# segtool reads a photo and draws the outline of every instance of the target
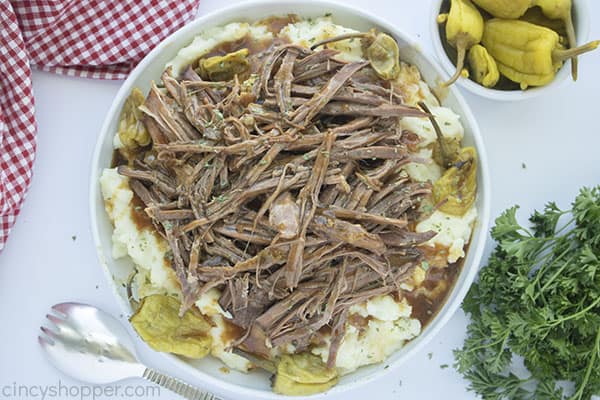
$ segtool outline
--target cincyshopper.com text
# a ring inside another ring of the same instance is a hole
[[[42,400],[51,399],[59,399],[63,400],[77,399],[81,400],[109,398],[134,399],[141,398],[145,399],[160,398],[160,387],[153,385],[130,385],[120,384],[98,385],[80,385],[66,384],[59,380],[56,384],[48,384],[44,385],[36,384],[19,384],[17,381],[10,384],[0,384],[0,399],[38,399]]]

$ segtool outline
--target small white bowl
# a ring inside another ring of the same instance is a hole
[[[255,21],[271,15],[284,15],[294,13],[306,18],[321,16],[330,12],[335,22],[364,32],[374,27],[391,34],[398,40],[402,60],[418,66],[424,79],[432,86],[445,74],[429,55],[425,55],[411,38],[395,26],[374,15],[342,4],[316,0],[300,0],[278,1],[258,0],[234,5],[203,16],[188,24],[164,40],[141,61],[119,90],[107,115],[98,139],[92,161],[90,180],[90,206],[91,228],[101,265],[125,314],[129,315],[132,311],[127,298],[127,293],[120,283],[127,279],[133,267],[129,259],[113,259],[111,238],[113,229],[104,209],[99,180],[102,170],[110,166],[113,150],[112,140],[116,131],[121,107],[134,86],[147,91],[152,80],[158,80],[166,62],[174,57],[178,50],[191,42],[195,35],[206,29],[235,21]],[[479,217],[474,230],[463,267],[443,307],[417,338],[407,343],[405,347],[391,355],[386,362],[365,367],[341,378],[339,383],[328,393],[338,393],[355,388],[395,370],[410,357],[426,345],[450,319],[459,307],[477,273],[485,246],[490,218],[490,182],[487,157],[476,120],[457,88],[451,87],[442,100],[443,105],[450,107],[460,116],[465,129],[464,143],[477,149],[479,159],[477,208]],[[289,397],[276,394],[271,391],[268,374],[260,371],[253,371],[248,374],[232,371],[226,375],[219,370],[223,365],[220,361],[210,357],[194,361],[163,353],[164,357],[172,360],[181,368],[196,377],[196,384],[209,390],[228,393],[231,398],[250,399],[285,399]]]
[[[473,93],[490,99],[504,101],[514,101],[527,99],[548,93],[563,85],[566,81],[571,79],[571,71],[570,62],[566,62],[563,66],[557,73],[555,78],[550,84],[539,87],[532,87],[525,90],[503,90],[487,88],[468,78],[460,77],[457,82],[460,85]],[[455,65],[450,59],[443,45],[440,33],[440,29],[445,29],[445,24],[441,25],[437,23],[436,19],[443,5],[449,4],[450,0],[434,0],[432,3],[431,13],[429,17],[430,33],[433,43],[434,50],[439,61],[449,77],[453,75],[456,69]],[[579,45],[586,43],[588,39],[590,26],[589,15],[589,10],[587,0],[573,0],[573,20],[576,33],[577,43]]]

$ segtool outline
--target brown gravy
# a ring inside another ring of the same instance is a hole
[[[444,268],[438,268],[432,267],[428,269],[425,280],[421,286],[430,291],[435,290],[440,284],[444,285],[436,296],[432,298],[428,297],[417,289],[412,292],[407,292],[403,294],[412,307],[412,312],[411,317],[419,320],[424,328],[428,324],[442,307],[446,300],[448,294],[454,286],[456,280],[459,273],[462,268],[462,262],[458,262],[449,265]]]
[[[244,333],[244,329],[234,324],[226,319],[223,319],[224,323],[224,329],[221,334],[221,338],[224,343],[228,343],[232,341],[236,341],[241,338]]]
[[[128,160],[124,157],[118,149],[115,149],[113,152],[111,161],[110,168],[115,168],[121,165],[126,165],[128,164]]]
[[[363,330],[367,327],[369,322],[372,318],[370,316],[365,318],[357,314],[350,314],[347,321],[349,324],[353,326],[359,330]]]
[[[274,16],[268,17],[258,22],[258,23],[266,26],[268,31],[269,31],[275,35],[277,35],[283,28],[289,24],[296,23],[302,20],[295,14],[289,14],[286,16]]]
[[[139,196],[134,192],[131,202],[132,206],[130,213],[132,219],[138,230],[143,230],[147,228],[154,229],[151,218],[148,216],[144,210],[145,209],[145,205]],[[111,163],[110,167],[115,168],[122,165],[128,165],[128,161],[122,154],[118,149],[113,151]],[[139,150],[139,154],[143,154],[143,148]]]
[[[145,205],[139,196],[134,192],[132,200],[131,199],[132,206],[130,214],[132,219],[138,230],[143,230],[146,228],[154,229],[151,218],[148,216],[144,210],[145,209]]]
[[[249,54],[253,54],[258,53],[266,49],[271,44],[271,40],[258,40],[247,34],[243,37],[237,40],[223,42],[213,48],[207,53],[200,58],[207,58],[215,56],[222,56],[245,48],[248,49]]]

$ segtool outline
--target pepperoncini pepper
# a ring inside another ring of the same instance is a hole
[[[579,47],[566,50],[560,43],[559,34],[549,29],[523,21],[515,20],[491,19],[486,22],[482,42],[491,56],[496,60],[499,72],[511,80],[520,84],[522,90],[530,86],[540,86],[550,83],[553,79],[565,60],[597,48],[600,41],[595,41]]]
[[[496,85],[500,76],[496,62],[493,57],[491,57],[485,47],[478,44],[470,49],[468,56],[468,61],[474,76],[475,81],[485,87],[490,88]]]
[[[528,10],[523,16],[519,18],[520,20],[532,23],[536,25],[540,25],[555,31],[562,37],[566,37],[567,35],[565,25],[563,20],[559,19],[552,19],[547,17],[542,11],[539,7],[533,7]]]
[[[516,19],[522,16],[531,6],[532,0],[473,0],[474,3],[495,17],[507,19]]]
[[[533,0],[533,5],[540,7],[544,15],[551,19],[559,19],[563,21],[565,25],[567,37],[569,43],[569,47],[572,48],[576,47],[576,39],[574,27],[572,19],[571,8],[572,10],[572,0]],[[571,57],[571,72],[573,80],[577,81],[577,75],[578,63],[576,57]]]
[[[320,358],[309,353],[301,353],[290,355],[286,354],[282,356],[278,364],[273,383],[273,391],[276,393],[293,396],[303,396],[310,395],[326,391],[338,382],[338,375],[336,370],[327,368]]]
[[[550,19],[559,19],[564,22],[570,49],[576,47],[576,37],[571,13],[572,5],[572,0],[473,0],[475,4],[490,13],[494,17],[506,19],[514,19],[521,18],[529,8],[537,6],[541,9],[543,14]],[[577,80],[577,58],[573,57],[571,61],[573,80]]]
[[[480,42],[482,37],[484,26],[484,22],[480,13],[470,0],[451,0],[451,6],[448,14],[440,14],[438,17],[438,23],[446,22],[446,36],[449,44],[457,49],[457,68],[455,74],[446,82],[441,86],[448,86],[454,83],[463,73],[464,63],[466,56],[466,52],[474,45]]]
[[[453,161],[451,167],[447,169],[441,178],[435,182],[433,189],[434,200],[438,203],[440,203],[439,210],[453,215],[462,216],[468,211],[475,201],[477,188],[477,156],[475,148],[471,147],[464,147]]]
[[[141,120],[142,113],[138,107],[144,103],[145,97],[138,87],[132,89],[131,93],[124,104],[120,117],[118,128],[118,132],[119,138],[125,150],[132,150],[142,146],[147,146],[151,140],[150,136]]]
[[[248,49],[244,48],[237,51],[221,56],[215,56],[199,60],[199,73],[202,78],[213,81],[224,81],[233,79],[234,75],[240,75],[247,72],[249,69],[249,62],[247,59],[249,53]]]
[[[367,57],[376,73],[380,77],[385,80],[393,80],[397,78],[400,72],[399,53],[398,45],[395,39],[384,33],[377,33],[371,43],[367,46],[365,50]]]

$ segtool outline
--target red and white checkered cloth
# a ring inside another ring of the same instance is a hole
[[[36,144],[36,129],[30,67],[66,75],[100,79],[124,79],[133,67],[167,35],[195,16],[199,0],[142,0],[136,1],[106,0],[0,0],[0,252],[4,247],[5,242],[19,212],[31,180]]]

